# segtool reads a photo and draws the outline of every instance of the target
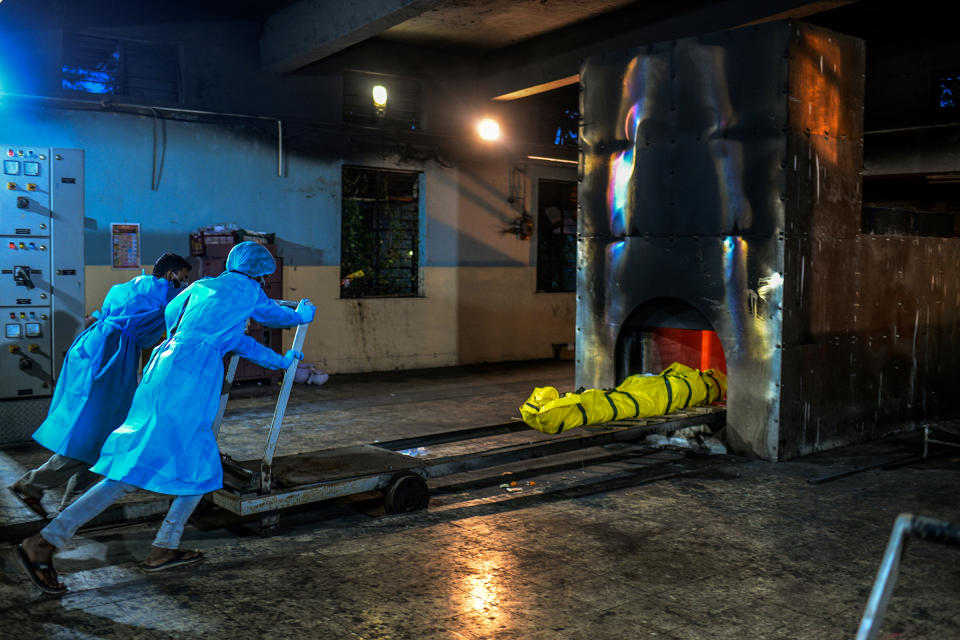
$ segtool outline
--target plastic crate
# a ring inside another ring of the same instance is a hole
[[[234,233],[235,242],[238,243],[246,241],[251,241],[266,245],[271,245],[275,244],[275,233],[268,233],[251,231],[244,229],[237,229]]]

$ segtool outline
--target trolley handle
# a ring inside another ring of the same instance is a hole
[[[239,357],[236,353],[232,352],[226,368],[218,410],[212,426],[214,437],[218,437],[233,381],[237,370]],[[289,395],[289,388],[299,363],[295,361],[284,373],[284,380],[289,378],[291,382],[286,385],[286,394],[281,388],[281,397],[278,402],[279,420],[281,424]],[[268,452],[266,456],[271,460],[276,441],[280,434],[273,434],[274,429],[280,429],[277,421],[278,417],[275,413],[274,419],[271,423],[271,433],[268,442]],[[305,325],[298,325],[294,341],[294,349],[301,352],[305,336]],[[279,300],[274,300],[278,305],[295,309],[298,305],[299,301]]]

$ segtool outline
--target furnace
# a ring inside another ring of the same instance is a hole
[[[831,393],[817,395],[851,367],[845,350],[829,348],[857,338],[832,331],[829,324],[853,309],[835,304],[837,298],[854,295],[830,283],[833,268],[857,269],[836,263],[837,255],[854,255],[860,227],[864,50],[862,41],[799,22],[787,21],[679,40],[587,59],[581,70],[581,173],[578,268],[577,387],[610,388],[632,373],[654,372],[675,359],[696,368],[719,367],[728,373],[727,437],[734,451],[769,459],[778,459],[863,438],[876,430],[857,427],[858,402],[851,401],[852,413],[843,413]],[[841,389],[855,397],[862,391],[845,383]]]

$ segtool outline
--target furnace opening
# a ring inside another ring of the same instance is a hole
[[[702,313],[688,303],[672,298],[658,298],[642,304],[633,311],[621,328],[617,342],[615,362],[617,383],[622,382],[627,376],[638,373],[659,373],[674,361],[699,369],[716,369],[727,372],[723,348],[719,338],[710,323]]]

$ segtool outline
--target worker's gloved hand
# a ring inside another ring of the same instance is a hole
[[[303,360],[304,354],[301,352],[293,350],[288,350],[285,355],[283,360],[282,367],[283,369],[287,369],[293,364],[295,360]]]
[[[309,299],[302,299],[296,308],[296,313],[299,315],[301,324],[311,323],[315,316],[316,310],[316,306],[310,303]]]

